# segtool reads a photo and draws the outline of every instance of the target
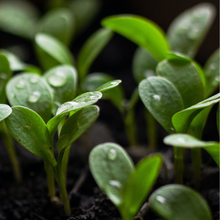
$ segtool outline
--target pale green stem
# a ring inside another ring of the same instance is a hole
[[[63,157],[63,164],[62,162],[64,176],[65,180],[65,184],[66,184],[67,174],[67,168],[69,160],[69,157],[71,145],[69,146],[65,149],[65,151]]]
[[[22,175],[19,162],[15,152],[13,140],[8,130],[4,121],[0,123],[1,127],[0,129],[3,134],[2,137],[4,144],[6,148],[11,162],[14,175],[15,178],[17,183],[21,183],[22,181]]]
[[[181,184],[183,184],[183,179],[184,163],[184,148],[174,147],[174,167],[176,179],[176,183]]]
[[[157,135],[156,122],[155,120],[149,111],[146,108],[145,115],[146,119],[147,135],[149,143],[149,147],[151,151],[156,151],[157,143]]]
[[[52,198],[56,196],[55,193],[55,189],[54,174],[53,169],[49,163],[45,162],[44,161],[44,166],[46,173],[47,178],[48,192],[50,198]]]

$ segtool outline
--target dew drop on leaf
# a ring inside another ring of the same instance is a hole
[[[53,75],[49,76],[48,81],[51,86],[56,87],[61,87],[65,85],[67,81],[66,76],[61,73],[58,72]]]
[[[108,153],[108,155],[107,155],[109,160],[113,161],[114,160],[117,158],[117,153],[115,149],[111,148]]]
[[[119,189],[123,188],[122,187],[122,185],[119,181],[115,180],[110,180],[109,183],[110,185]]]
[[[29,97],[28,100],[28,102],[32,103],[36,103],[39,99],[41,95],[42,94],[38,91],[34,91]]]
[[[169,130],[174,131],[174,128],[172,127],[169,128],[171,129]]]
[[[186,139],[182,137],[178,137],[177,140],[179,143],[185,143],[186,141]]]
[[[160,100],[160,96],[155,94],[154,96],[153,94],[153,97],[154,99],[159,101]]]
[[[39,80],[38,77],[31,77],[29,80],[31,84],[35,84],[38,83]]]
[[[25,82],[22,80],[21,80],[17,83],[16,88],[21,89],[25,88]]]
[[[165,203],[166,201],[167,200],[163,197],[159,195],[156,197],[156,200],[161,203]]]

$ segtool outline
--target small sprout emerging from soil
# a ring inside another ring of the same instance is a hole
[[[94,178],[96,182],[100,188],[110,199],[115,205],[118,209],[121,215],[123,220],[132,220],[134,216],[140,208],[144,200],[149,193],[159,174],[160,169],[162,164],[162,158],[160,154],[153,155],[145,158],[138,163],[135,168],[130,158],[127,154],[123,148],[116,144],[112,143],[105,143],[97,146],[91,151],[89,158],[89,162],[91,171]]]

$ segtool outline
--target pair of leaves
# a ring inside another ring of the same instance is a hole
[[[106,193],[111,200],[118,208],[124,220],[131,220],[139,209],[145,198],[150,191],[159,173],[160,168],[162,164],[162,159],[160,155],[156,155],[148,157],[139,162],[135,169],[131,160],[123,148],[116,144],[112,143],[106,143],[96,146],[91,152],[89,158],[90,168],[94,178],[102,191]]]
[[[199,193],[192,189],[188,187],[182,185],[174,184],[169,184],[171,185],[164,186],[158,189],[151,195],[149,199],[150,207],[164,219],[169,220],[183,220],[187,219],[200,220],[206,219],[207,220],[212,220],[210,208],[207,203],[204,199]]]
[[[171,145],[176,147],[193,148],[204,148],[212,157],[218,166],[219,168],[219,152],[220,144],[217,142],[210,142],[212,141],[207,142],[199,140],[196,138],[190,135],[186,134],[173,134],[164,138],[164,143],[168,145]]]

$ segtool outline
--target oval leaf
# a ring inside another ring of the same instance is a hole
[[[157,25],[153,22],[143,17],[134,15],[116,15],[118,16],[114,16],[108,17],[102,20],[102,25],[109,28],[127,38],[138,45],[139,46],[144,48],[148,50],[157,61],[161,61],[161,60],[165,59],[166,53],[168,52],[169,48],[165,35],[162,29]]]
[[[12,111],[11,115],[7,118],[5,120],[7,126],[9,131],[16,141],[20,144],[26,149],[35,155],[54,166],[56,165],[56,161],[53,154],[53,146],[51,138],[50,140],[50,135],[45,124],[43,120],[37,113],[32,110],[25,107],[17,106],[12,107]]]
[[[179,93],[173,85],[167,80],[163,78],[159,77],[149,77],[149,78],[142,81],[139,85],[139,94],[141,99],[145,106],[148,110],[153,116],[164,128],[168,133],[173,133],[174,131],[173,124],[172,126],[171,120],[172,116],[177,112],[183,109],[183,105],[181,97]]]
[[[128,182],[123,191],[123,203],[120,207],[121,212],[124,217],[123,219],[133,219],[134,215],[138,212],[144,200],[147,196],[152,188],[159,174],[161,166],[162,166],[162,160],[163,162],[161,155],[157,154],[159,155],[152,155],[145,158],[139,162],[135,168],[134,172],[131,174]],[[130,216],[130,218],[127,217]]]
[[[186,108],[202,100],[203,100],[204,91],[203,90],[203,84],[197,69],[193,63],[184,59],[175,59],[177,60],[171,59],[173,60],[165,60],[159,63],[156,70],[158,75],[163,77],[169,80],[176,88],[180,94],[182,98],[184,104],[184,108]]]
[[[82,48],[79,53],[78,58],[78,68],[80,81],[83,82],[85,77],[88,73],[90,67],[92,63],[98,55],[106,45],[112,37],[113,35],[112,31],[108,29],[102,28],[97,31],[91,36],[89,38],[84,44]]]
[[[69,9],[65,8],[60,8],[49,11],[40,21],[39,24],[38,32],[43,32],[51,35],[58,39],[61,42],[66,45],[69,45],[72,39],[74,31],[74,18],[72,13]]]
[[[134,166],[130,158],[123,148],[116,144],[112,143],[105,143],[97,146],[91,151],[89,158],[89,163],[91,172],[96,182],[102,191],[107,194],[107,195],[116,206],[118,207],[122,204],[123,200],[122,195],[122,189],[128,181],[130,176],[134,169]]]
[[[85,132],[95,121],[98,118],[99,114],[99,110],[98,106],[95,106],[91,105],[93,106],[88,106],[77,112],[69,118],[68,119],[63,126],[61,132],[60,131],[60,136],[57,142],[56,146],[59,152],[60,152],[69,146]]]
[[[216,12],[215,8],[211,4],[207,3],[202,3],[192,8],[187,10],[181,14],[173,21],[168,29],[167,34],[167,38],[172,51],[173,50],[182,53],[192,58],[194,57],[199,47],[206,35],[213,22]]]
[[[204,71],[206,79],[207,87],[206,91],[205,92],[205,97],[207,97],[211,95],[217,88],[219,85],[220,80],[219,71],[219,63],[220,51],[218,48],[218,50],[214,52],[210,58],[209,58],[204,67]]]
[[[47,34],[39,33],[35,36],[35,47],[39,62],[45,70],[47,70],[58,65],[62,64],[66,64],[73,65],[74,61],[73,57],[71,53],[67,47],[57,39],[54,37]]]
[[[10,104],[13,106],[18,105],[25,106],[32,109],[38,113],[45,121],[49,120],[51,116],[52,106],[53,101],[52,99],[52,95],[50,91],[49,87],[44,81],[42,77],[36,74],[28,73],[22,73],[16,75],[12,78],[10,80],[7,85],[6,89],[6,93]]]
[[[156,67],[158,62],[156,61],[146,49],[139,47],[138,47],[134,55],[132,65],[133,75],[137,83],[146,78],[151,76],[155,76],[156,74]]]
[[[0,104],[0,122],[7,118],[12,112],[12,110],[10,106],[5,104]]]
[[[164,186],[155,191],[149,198],[150,206],[154,211],[167,220],[184,220],[188,219],[199,220],[210,220],[212,219],[210,210],[206,202],[202,196],[191,188],[181,185],[173,184],[169,184],[171,185]]]
[[[172,121],[173,125],[177,133],[186,133],[186,132],[192,121],[196,116],[196,115],[200,113],[203,109],[208,108],[216,103],[218,103],[220,100],[220,93],[217,94],[192,106],[188,108],[178,112],[174,115],[173,114]],[[202,120],[206,120],[207,115],[205,118],[205,119],[202,117],[199,118],[199,121]],[[199,123],[198,121],[195,123]]]

